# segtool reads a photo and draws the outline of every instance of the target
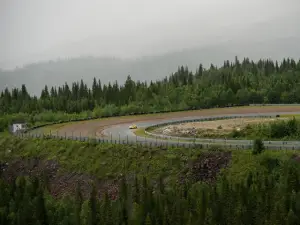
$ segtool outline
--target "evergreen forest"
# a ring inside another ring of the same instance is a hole
[[[25,120],[31,124],[94,117],[106,117],[124,115],[175,111],[239,105],[259,104],[296,103],[300,101],[300,61],[288,58],[279,62],[266,59],[254,62],[246,57],[241,61],[236,57],[233,62],[225,61],[223,66],[219,67],[212,65],[206,69],[200,64],[196,72],[192,72],[189,68],[182,66],[174,73],[161,80],[149,82],[133,81],[129,74],[125,83],[120,85],[117,81],[106,84],[102,84],[100,79],[94,78],[92,87],[88,87],[83,80],[70,84],[66,83],[58,87],[50,87],[46,85],[39,96],[31,96],[25,85],[11,90],[5,89],[0,93],[0,130],[5,130],[12,120]]]
[[[111,82],[104,85],[99,78],[94,78],[91,88],[83,80],[57,87],[45,86],[39,96],[31,95],[25,84],[18,88],[2,90],[0,94],[0,225],[134,225],[300,225],[300,154],[293,150],[280,151],[266,150],[260,138],[285,139],[298,139],[300,135],[300,124],[297,118],[272,123],[268,125],[250,126],[233,135],[237,138],[251,137],[256,139],[253,143],[253,149],[235,150],[224,149],[220,146],[211,146],[208,150],[196,145],[190,148],[130,145],[62,140],[44,138],[16,137],[4,132],[13,121],[22,120],[33,126],[55,122],[127,115],[134,115],[255,104],[291,104],[300,102],[300,62],[290,58],[284,59],[280,62],[264,59],[255,62],[247,58],[240,60],[236,57],[232,63],[228,60],[220,67],[213,65],[205,69],[201,64],[195,72],[184,66],[180,66],[177,71],[163,79],[149,82],[135,81],[128,75],[125,83]]]
[[[79,224],[85,225],[94,224],[163,225],[167,224],[228,225],[236,224],[295,225],[300,224],[300,171],[299,156],[293,151],[264,151],[254,154],[249,150],[237,151],[230,151],[219,149],[202,150],[198,149],[176,149],[160,150],[155,148],[137,147],[118,145],[96,145],[71,141],[22,139],[14,138],[2,138],[0,149],[1,158],[0,165],[1,172],[0,185],[0,224],[50,224]],[[112,193],[112,187],[103,189],[104,181],[109,181],[117,178],[118,190]],[[224,159],[232,161],[216,174],[214,172]],[[105,170],[110,172],[110,176],[102,171],[103,164]],[[122,160],[126,160],[127,168],[123,167]],[[89,183],[87,177],[94,177]],[[96,176],[103,182],[97,181]],[[193,167],[188,166],[192,163]]]

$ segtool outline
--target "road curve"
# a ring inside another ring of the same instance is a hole
[[[225,116],[229,116],[233,115],[242,117],[246,116],[265,115],[273,116],[279,114],[300,114],[300,107],[293,105],[278,105],[266,106],[258,105],[260,106],[218,108],[181,112],[177,112],[153,115],[149,116],[135,116],[110,118],[106,120],[89,120],[66,124],[59,128],[54,128],[54,132],[51,132],[51,126],[45,131],[42,129],[33,129],[26,133],[25,136],[36,137],[38,138],[46,136],[59,139],[70,139],[82,141],[86,141],[92,139],[100,143],[104,142],[109,143],[132,144],[169,146],[172,145],[183,146],[188,148],[199,144],[205,147],[207,147],[212,144],[216,144],[233,149],[247,149],[252,148],[252,141],[246,140],[234,140],[214,139],[201,139],[186,141],[175,139],[170,139],[166,140],[153,137],[138,137],[130,130],[128,128],[131,123],[135,123],[141,128],[174,121],[192,120]],[[276,149],[280,150],[285,149],[289,149],[300,150],[300,145],[299,141],[286,142],[280,141],[265,141],[265,145],[267,149]]]
[[[246,149],[252,147],[252,140],[238,140],[210,139],[198,138],[193,141],[184,141],[183,138],[176,140],[176,137],[171,139],[165,140],[159,138],[151,137],[144,137],[136,136],[133,131],[128,128],[132,124],[126,123],[109,127],[104,130],[103,134],[109,139],[116,142],[125,142],[151,143],[154,145],[168,144],[175,145],[184,145],[201,144],[205,146],[203,147],[213,144],[236,148],[242,148]],[[287,114],[300,114],[300,112],[294,112],[278,112],[260,113],[232,114],[230,115],[226,114],[215,116],[202,116],[194,117],[196,116],[167,119],[161,120],[158,123],[156,120],[152,120],[145,122],[137,122],[136,125],[140,128],[144,128],[158,124],[162,124],[166,123],[183,121],[188,120],[198,120],[206,118],[206,119],[220,117],[231,116],[242,117],[265,116],[273,116]],[[270,149],[289,149],[300,150],[300,141],[264,141],[265,146]]]

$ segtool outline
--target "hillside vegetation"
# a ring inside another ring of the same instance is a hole
[[[294,118],[286,121],[277,121],[271,122],[268,124],[264,124],[248,125],[244,128],[239,131],[235,130],[229,135],[230,137],[239,138],[261,138],[270,140],[274,139],[289,140],[299,140],[300,136],[300,123],[299,119]]]
[[[218,127],[213,129],[208,124],[206,128],[205,125],[201,126],[201,123],[197,123],[198,129],[193,127],[193,125],[189,125],[193,128],[190,128],[188,123],[181,126],[175,126],[163,127],[153,131],[160,133],[168,131],[168,135],[178,136],[185,137],[192,137],[219,138],[242,139],[254,139],[258,138],[266,140],[299,140],[300,136],[300,122],[299,118],[293,117],[295,118],[287,118],[284,120],[265,121],[263,120],[255,122],[249,123],[243,121],[239,123],[236,121],[229,121],[225,123],[230,123],[232,127],[228,128],[224,122],[220,121]]]
[[[0,138],[0,157],[1,161],[9,160],[24,156],[31,158],[36,157],[47,159],[56,160],[65,170],[74,171],[81,173],[86,173],[94,176],[99,179],[112,179],[117,178],[122,174],[137,174],[144,175],[150,178],[156,179],[160,174],[172,178],[182,169],[186,166],[189,158],[197,157],[200,149],[189,149],[191,150],[176,148],[163,149],[156,147],[152,148],[132,145],[98,144],[91,142],[80,142],[64,140],[26,139],[20,139],[13,137]]]
[[[253,103],[295,103],[300,101],[300,62],[292,59],[284,59],[280,62],[269,60],[261,60],[254,62],[249,59],[244,59],[240,62],[237,57],[234,62],[225,61],[223,66],[219,68],[213,65],[206,70],[200,63],[199,69],[194,74],[186,67],[179,67],[177,72],[164,79],[148,83],[132,80],[129,75],[122,86],[117,81],[104,85],[94,77],[92,88],[88,88],[87,84],[82,80],[71,84],[65,84],[59,87],[44,87],[40,96],[30,96],[24,84],[20,89],[16,88],[11,91],[7,89],[0,93],[0,130],[6,129],[9,123],[14,119],[24,119],[31,124],[91,117],[103,117],[134,114],[173,111],[192,109],[197,109],[235,105],[245,105]]]
[[[0,189],[1,193],[0,210],[0,224],[138,224],[267,224],[278,225],[299,223],[300,207],[299,209],[300,193],[299,184],[300,174],[299,156],[294,156],[293,152],[267,151],[254,156],[250,151],[236,151],[230,152],[213,149],[206,151],[198,149],[176,149],[162,150],[128,146],[85,143],[70,141],[43,140],[8,138],[0,138],[0,147],[1,161],[0,166],[1,172]]]

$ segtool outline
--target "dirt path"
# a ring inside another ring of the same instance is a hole
[[[280,112],[300,112],[300,106],[253,106],[251,107],[245,107],[223,108],[219,108],[200,110],[192,111],[176,112],[159,114],[155,114],[134,116],[118,117],[105,119],[93,120],[78,123],[68,124],[59,129],[58,134],[62,135],[66,134],[71,136],[72,132],[74,136],[95,136],[96,133],[98,137],[101,136],[101,132],[105,129],[113,125],[128,123],[143,122],[148,121],[169,119],[181,117],[196,116],[208,116],[226,114],[238,114],[257,113]]]

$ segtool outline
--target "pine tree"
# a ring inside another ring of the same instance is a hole
[[[136,174],[135,179],[135,184],[134,182],[135,192],[133,194],[134,202],[137,202],[135,203],[140,204],[140,188],[137,176]]]
[[[81,209],[81,205],[83,204],[83,200],[81,192],[81,190],[79,182],[77,182],[75,197],[75,213],[74,217],[75,215],[74,221],[75,219],[75,225],[80,225],[81,223],[80,215]]]
[[[89,201],[90,213],[91,211],[90,224],[93,225],[97,225],[97,198],[96,200],[97,196],[97,193],[95,185],[93,183],[92,190],[92,191],[90,195]]]
[[[161,194],[164,194],[165,192],[165,188],[163,180],[163,178],[161,175],[159,178],[159,189]]]
[[[44,194],[42,189],[40,188],[38,188],[36,200],[35,210],[36,214],[35,215],[37,222],[38,220],[41,225],[48,225],[48,220],[47,211],[45,205]]]
[[[299,219],[291,209],[290,209],[287,215],[286,224],[289,225],[298,225],[299,223]]]
[[[261,139],[257,139],[255,140],[254,140],[252,153],[255,155],[260,154],[264,151],[265,148],[262,140]]]
[[[143,224],[147,225],[151,225],[152,224],[151,221],[150,216],[148,213],[145,220],[145,223]]]

